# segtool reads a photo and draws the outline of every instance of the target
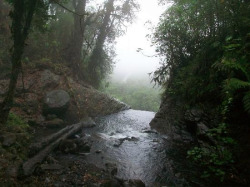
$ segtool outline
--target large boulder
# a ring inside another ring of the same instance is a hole
[[[44,103],[43,110],[44,114],[55,114],[59,116],[63,115],[67,110],[69,106],[70,101],[70,97],[68,93],[66,91],[62,90],[54,90],[47,93],[44,99]]]
[[[44,70],[41,74],[40,82],[41,82],[43,88],[53,88],[59,85],[60,83],[60,76],[55,74],[49,70]]]

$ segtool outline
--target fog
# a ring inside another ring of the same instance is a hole
[[[137,17],[133,24],[128,27],[125,35],[117,39],[116,50],[117,55],[116,59],[116,63],[112,77],[114,79],[119,79],[125,82],[129,78],[144,78],[149,80],[148,73],[151,73],[159,67],[159,58],[155,57],[147,57],[144,55],[151,56],[155,55],[155,48],[151,46],[151,42],[147,39],[146,35],[152,33],[151,28],[157,25],[160,16],[166,8],[158,5],[157,0],[138,0],[140,6],[140,10],[137,14]],[[137,48],[143,48],[142,52],[137,52]],[[152,24],[147,23],[148,21]]]

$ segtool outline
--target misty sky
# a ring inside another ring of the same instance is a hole
[[[136,75],[141,76],[142,74],[146,75],[151,72],[155,70],[159,65],[159,59],[155,57],[151,58],[152,57],[146,57],[140,53],[136,52],[137,48],[142,48],[144,54],[149,55],[154,55],[155,51],[154,47],[150,47],[151,43],[146,37],[147,34],[150,34],[150,29],[149,31],[150,25],[148,24],[144,24],[148,21],[152,21],[153,25],[157,25],[160,16],[163,12],[166,7],[159,6],[156,0],[138,0],[141,8],[139,13],[137,13],[137,17],[133,24],[128,27],[125,35],[117,39],[116,50],[117,55],[116,60],[116,64],[114,70],[114,74],[122,75],[125,79],[130,76],[134,76]]]

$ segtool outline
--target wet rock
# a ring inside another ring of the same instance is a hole
[[[209,128],[203,123],[198,123],[197,126],[197,133],[198,135],[202,135],[206,134],[209,130]]]
[[[59,170],[63,169],[63,166],[59,164],[42,164],[41,167],[42,170]]]
[[[83,125],[83,128],[91,128],[96,126],[96,124],[92,118],[90,117],[86,117],[84,118],[80,121]]]
[[[94,151],[98,154],[99,154],[103,151],[99,150]]]
[[[216,145],[216,141],[213,137],[208,134],[209,130],[209,128],[203,123],[199,123],[197,126],[197,132],[198,142],[204,147],[208,147],[210,143],[210,145]]]
[[[125,140],[132,141],[139,141],[139,139],[135,137],[131,137]]]
[[[126,187],[145,187],[145,185],[141,180],[137,179],[131,179],[129,180],[124,182],[123,186]]]
[[[152,143],[153,142],[157,142],[158,144],[159,140],[157,139],[153,139]]]
[[[15,143],[16,141],[16,135],[12,133],[6,133],[8,134],[4,134],[0,136],[0,141],[1,141],[3,146],[5,147],[9,147]]]
[[[148,133],[151,134],[149,133],[154,134],[159,134],[154,130],[143,130],[142,133]]]
[[[55,91],[48,92],[45,97],[44,99],[44,103],[43,112],[46,114],[54,114],[59,115],[59,116],[64,114],[67,110],[69,106],[70,101],[70,97],[68,93],[66,91],[62,90],[53,90]]]
[[[117,174],[118,168],[117,170],[117,165],[114,163],[105,163],[106,171],[110,173],[110,174],[114,176],[115,175]]]
[[[84,136],[83,138],[79,138],[75,140],[78,148],[78,152],[82,152],[86,153],[90,152],[91,147],[88,142],[84,139]]]
[[[64,126],[64,121],[62,119],[56,118],[50,121],[47,121],[45,124],[47,128],[60,128]]]
[[[135,137],[125,137],[127,138],[122,138],[115,142],[113,146],[116,147],[118,147],[122,145],[124,141],[127,141],[125,140],[130,141],[139,141],[139,139]]]
[[[91,148],[91,146],[87,144],[81,146],[80,145],[79,150],[86,153],[90,152]]]
[[[77,150],[77,145],[75,141],[73,140],[64,140],[60,143],[59,148],[59,150],[65,153],[75,153]]]
[[[112,132],[108,135],[113,136],[115,135],[115,132]]]
[[[191,133],[190,133],[186,131],[182,130],[181,133],[181,137],[184,142],[190,142],[194,141],[194,139]]]
[[[122,143],[119,141],[118,141],[112,145],[115,147],[120,147]]]
[[[81,137],[82,136],[75,134],[77,135],[74,135],[75,138],[80,139]]]
[[[184,120],[188,121],[199,122],[201,120],[203,113],[201,110],[195,109],[190,109],[192,110],[187,110],[185,114],[184,115]]]

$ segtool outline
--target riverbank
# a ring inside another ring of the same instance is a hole
[[[9,120],[7,125],[1,127],[0,140],[0,151],[1,155],[0,160],[1,165],[0,170],[0,182],[1,186],[11,185],[16,186],[25,185],[35,185],[38,180],[41,186],[46,185],[46,176],[44,173],[50,173],[45,168],[42,175],[36,174],[31,177],[21,180],[23,175],[22,170],[22,165],[30,156],[30,145],[59,130],[89,117],[102,116],[118,112],[130,108],[125,104],[120,102],[113,98],[98,91],[86,83],[75,79],[71,71],[66,67],[59,64],[42,64],[24,67],[23,73],[18,80],[14,103]],[[91,168],[104,177],[100,177],[100,181],[110,178],[105,172],[86,163],[78,165],[82,169],[82,175],[88,175],[84,168]],[[0,86],[0,102],[4,97],[8,87],[8,75],[1,75]],[[68,166],[67,171],[71,172]],[[71,163],[72,167],[75,163]]]
[[[168,147],[166,150],[166,155],[172,164],[173,173],[177,174],[179,177],[184,178],[189,186],[230,186],[234,187],[243,186],[241,187],[249,186],[249,137],[249,129],[246,123],[248,117],[246,116],[239,121],[235,122],[234,126],[221,123],[220,118],[221,113],[211,105],[203,105],[203,107],[194,107],[190,109],[187,109],[184,101],[179,98],[180,97],[167,95],[162,102],[160,109],[156,114],[154,118],[150,123],[151,127],[168,136]]]

